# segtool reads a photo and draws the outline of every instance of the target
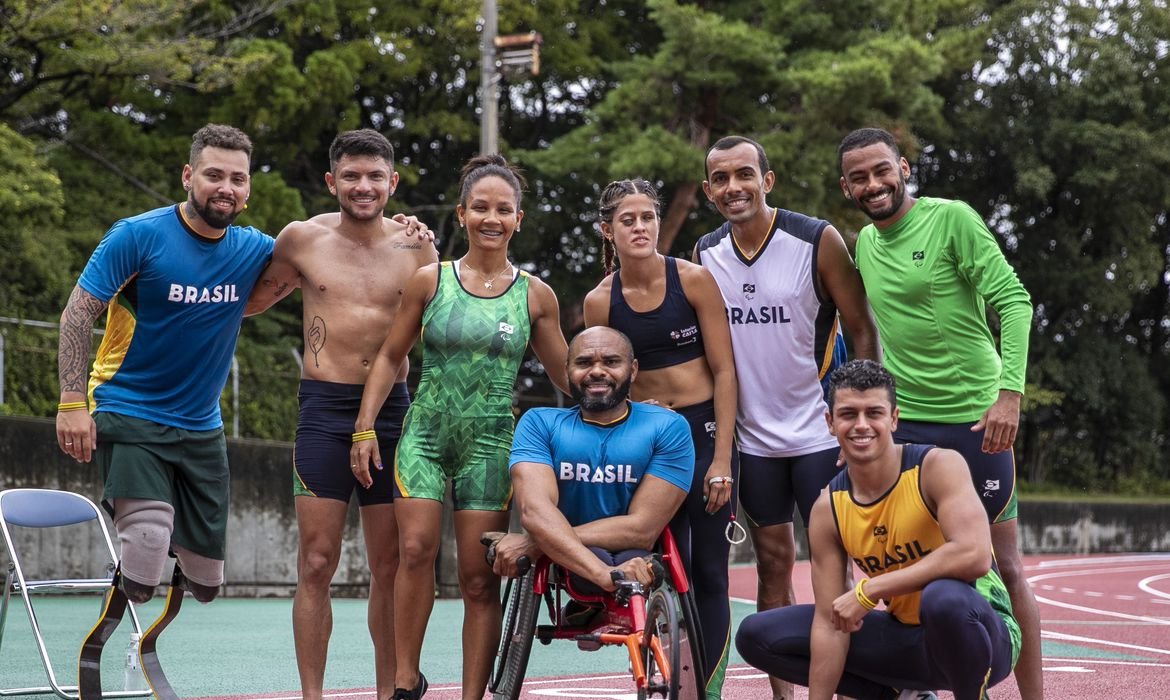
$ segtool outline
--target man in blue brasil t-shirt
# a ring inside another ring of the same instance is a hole
[[[617,330],[595,326],[577,335],[568,348],[567,371],[570,390],[578,405],[571,408],[535,408],[524,414],[516,427],[510,460],[515,499],[527,535],[510,535],[497,544],[495,570],[500,575],[513,575],[517,557],[527,554],[533,562],[540,553],[605,591],[615,589],[613,571],[648,586],[653,576],[642,555],[651,549],[687,495],[694,463],[694,450],[687,422],[679,415],[662,407],[628,401],[629,388],[638,371],[629,340]]]

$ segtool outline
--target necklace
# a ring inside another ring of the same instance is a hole
[[[486,289],[491,290],[494,288],[494,283],[499,277],[512,268],[511,264],[507,263],[505,267],[493,275],[489,276],[468,265],[464,259],[462,262],[462,266],[466,269],[476,273],[483,281],[483,285]]]

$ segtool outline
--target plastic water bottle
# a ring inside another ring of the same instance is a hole
[[[132,632],[125,652],[123,689],[129,691],[146,690],[145,678],[140,665],[139,653],[140,635]]]

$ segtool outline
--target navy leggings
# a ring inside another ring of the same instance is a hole
[[[614,552],[599,547],[591,546],[587,548],[605,564],[615,568],[630,560],[649,555],[651,551],[638,549],[623,550]],[[573,589],[579,593],[590,595],[602,595],[606,591],[580,575],[570,572],[569,575]]]
[[[730,501],[715,513],[707,514],[703,498],[708,469],[714,454],[714,405],[712,400],[703,403],[675,409],[690,424],[696,456],[694,475],[688,496],[669,525],[675,538],[694,593],[703,640],[706,683],[712,695],[717,696],[721,687],[729,649],[731,629],[728,574],[730,544],[725,534],[738,493],[738,453],[733,450],[731,463],[732,491]]]
[[[1012,641],[1002,619],[970,584],[952,579],[938,579],[922,590],[919,626],[902,624],[883,610],[867,612],[860,630],[852,634],[844,670],[835,692],[860,700],[882,700],[896,697],[898,689],[951,690],[956,700],[980,700],[983,688],[989,688],[1010,674],[1013,661]],[[743,621],[736,636],[736,647],[748,663],[772,675],[807,687],[810,663],[810,634],[814,605],[796,605],[753,614]]]

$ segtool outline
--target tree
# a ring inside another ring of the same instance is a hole
[[[0,288],[0,315],[36,317],[59,309],[58,303],[67,293],[68,277],[58,263],[66,256],[61,239],[51,234],[60,224],[64,214],[64,196],[60,181],[32,142],[22,137],[0,122],[0,170],[15,176],[0,179],[0,269],[6,270],[5,282]]]
[[[972,70],[954,84],[945,128],[922,130],[929,147],[916,173],[923,190],[967,199],[988,218],[1033,298],[1036,311],[1029,377],[1034,386],[1063,398],[1048,408],[1026,414],[1024,463],[1033,474],[1080,487],[1099,488],[1125,483],[1161,482],[1168,474],[1164,458],[1168,421],[1170,309],[1167,304],[1170,183],[1165,176],[1170,162],[1170,102],[1166,42],[1170,21],[1161,3],[1142,0],[1102,3],[1042,0],[1007,5],[994,20],[992,38]]]
[[[733,132],[753,136],[764,145],[778,177],[776,196],[786,207],[814,212],[842,211],[835,188],[835,143],[856,124],[939,121],[943,101],[927,84],[947,70],[959,70],[949,64],[950,46],[972,32],[970,21],[975,12],[969,3],[927,6],[880,3],[824,6],[789,0],[762,3],[737,1],[686,3],[675,0],[649,0],[649,18],[664,38],[653,51],[608,65],[617,83],[580,128],[552,143],[548,151],[524,154],[541,170],[558,176],[581,178],[602,185],[610,179],[641,176],[662,182],[666,200],[659,249],[687,253],[697,234],[714,227],[717,220],[710,211],[696,212],[705,151],[719,137]],[[676,244],[685,224],[692,229]]]

